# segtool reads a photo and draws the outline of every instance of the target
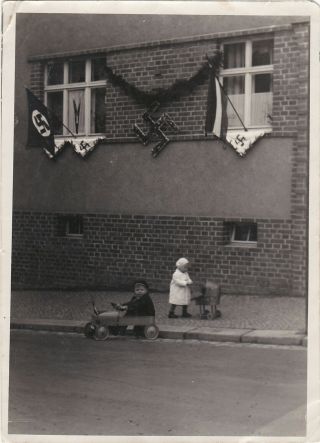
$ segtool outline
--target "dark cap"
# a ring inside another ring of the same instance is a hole
[[[147,281],[143,279],[139,279],[135,281],[133,285],[133,287],[134,289],[135,285],[139,284],[145,286],[149,291],[149,286],[147,282],[145,282]]]

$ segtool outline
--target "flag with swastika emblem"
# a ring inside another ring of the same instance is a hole
[[[228,145],[232,147],[237,153],[241,157],[245,156],[249,149],[253,147],[256,142],[261,138],[265,136],[269,131],[267,130],[251,130],[247,131],[231,131],[227,133],[226,138]]]
[[[30,90],[26,88],[27,94],[29,115],[28,116],[28,132],[27,147],[40,147],[44,149],[53,155],[55,152],[55,146],[54,139],[53,128],[50,116],[47,108]]]

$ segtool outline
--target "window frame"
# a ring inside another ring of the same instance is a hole
[[[85,62],[85,82],[68,83],[69,71],[69,63],[74,59],[62,60],[48,60],[45,65],[44,74],[44,102],[47,107],[48,100],[48,93],[53,92],[63,92],[63,117],[62,121],[63,125],[62,134],[55,134],[55,137],[61,137],[72,136],[66,127],[68,127],[68,91],[73,90],[84,90],[84,100],[85,104],[84,111],[84,132],[78,133],[77,136],[83,136],[85,137],[105,134],[101,132],[91,132],[91,90],[94,89],[104,87],[106,90],[107,81],[106,79],[93,81],[91,79],[91,73],[92,59],[101,58],[99,56],[87,58],[79,58],[73,60],[84,60]],[[53,62],[63,62],[63,84],[48,85],[48,64]]]
[[[274,44],[274,35],[257,36],[259,35],[249,38],[242,38],[223,41],[220,45],[220,49],[223,53],[225,45],[243,43],[245,44],[245,66],[236,68],[221,69],[219,76],[220,83],[223,85],[223,78],[225,77],[244,76],[244,111],[243,122],[246,128],[255,129],[272,129],[272,125],[271,123],[263,125],[252,125],[251,122],[252,86],[253,76],[257,74],[269,74],[273,75],[274,71],[274,63],[269,65],[264,65],[252,66],[252,53],[253,41],[273,40]],[[243,129],[240,120],[238,126],[232,126],[228,128],[234,130]],[[273,89],[272,91],[272,101],[273,99]]]
[[[225,221],[225,227],[227,235],[226,243],[226,247],[233,247],[256,248],[258,245],[258,223],[253,221]],[[247,236],[247,240],[235,240],[236,227],[240,225],[245,225],[249,225],[250,229],[248,231]],[[256,230],[256,240],[249,240],[252,226],[254,226]]]
[[[76,238],[80,239],[84,237],[84,218],[82,214],[65,214],[61,215],[58,215],[57,226],[57,236],[63,238]],[[75,222],[76,220],[79,233],[77,232],[70,232],[70,224]]]
[[[65,236],[68,237],[83,237],[83,217],[79,215],[75,215],[77,216],[70,216],[66,217],[65,222]],[[72,222],[73,224],[76,220],[77,227],[79,232],[70,232],[70,226]]]

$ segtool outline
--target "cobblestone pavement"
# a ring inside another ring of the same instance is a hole
[[[219,308],[222,313],[222,317],[214,320],[200,320],[199,313],[199,307],[192,302],[188,309],[193,317],[189,319],[168,319],[168,294],[162,293],[152,293],[151,296],[154,302],[156,311],[156,323],[164,325],[224,328],[241,328],[287,330],[305,330],[305,300],[301,298],[287,297],[234,296],[222,296]],[[92,299],[100,310],[111,310],[111,301],[122,302],[129,300],[132,296],[131,292],[99,291],[46,291],[13,291],[11,298],[11,319],[50,319],[89,320],[92,313]],[[181,316],[181,307],[177,307],[176,311],[177,315]]]

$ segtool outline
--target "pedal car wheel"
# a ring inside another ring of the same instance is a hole
[[[106,340],[109,336],[109,331],[108,327],[101,325],[99,327],[98,325],[95,329],[93,338],[98,341]]]
[[[89,322],[85,325],[84,330],[84,335],[88,338],[93,338],[94,332],[95,332],[95,328],[93,324],[94,323]]]
[[[146,338],[150,340],[154,340],[158,338],[159,332],[159,328],[155,325],[147,325],[149,326],[145,326],[144,330],[144,334]]]

